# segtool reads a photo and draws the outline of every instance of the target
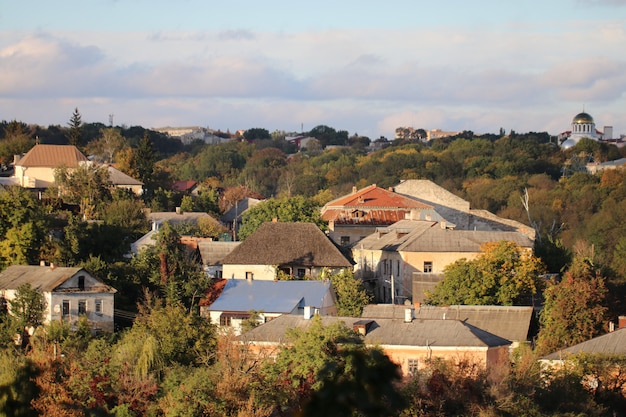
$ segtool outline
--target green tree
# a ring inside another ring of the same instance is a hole
[[[532,296],[538,292],[542,284],[540,276],[545,272],[545,268],[541,261],[529,252],[508,241],[486,243],[482,248],[483,253],[474,260],[470,261],[462,259],[455,262],[444,269],[444,278],[428,296],[427,303],[438,305],[453,305],[457,304],[478,305],[513,305],[521,303],[529,303]]]
[[[110,187],[109,171],[102,166],[93,164],[83,164],[76,168],[71,170],[66,167],[60,167],[55,170],[55,181],[60,187],[64,200],[70,203],[79,204],[81,213],[85,219],[91,220],[95,218],[98,211],[98,207],[111,200]]]
[[[239,231],[238,239],[243,240],[250,235],[264,223],[276,219],[282,222],[311,222],[316,224],[321,230],[325,230],[327,226],[321,217],[318,206],[311,200],[300,196],[288,197],[277,199],[268,199],[263,201],[246,211],[242,217],[242,225]]]
[[[267,140],[271,139],[271,136],[268,130],[263,128],[252,128],[247,130],[246,130],[243,135],[243,136],[246,141],[250,141]]]
[[[355,278],[351,269],[344,272],[329,276],[337,298],[337,308],[339,316],[360,317],[365,306],[371,301],[372,297],[364,288],[361,280]]]
[[[49,222],[47,217],[41,205],[28,190],[17,187],[0,187],[0,237],[0,269],[12,264],[29,264],[38,263],[41,250],[44,244]]]
[[[156,159],[157,159],[157,153],[147,131],[146,131],[139,143],[135,151],[136,170],[138,174],[138,179],[145,184],[151,184],[152,180],[152,176],[154,172]]]
[[[97,139],[89,143],[86,148],[89,153],[95,155],[104,163],[111,163],[115,162],[114,156],[120,151],[128,146],[126,139],[122,135],[119,129],[111,127],[109,128],[100,129],[100,137]]]
[[[0,142],[0,163],[7,165],[13,162],[14,155],[19,155],[27,152],[35,145],[35,141],[30,137],[32,136],[27,125],[21,122],[14,120],[7,124],[4,130],[4,138]]]
[[[68,140],[69,144],[77,147],[81,147],[82,143],[82,118],[79,112],[78,108],[75,108],[73,113],[68,124],[69,128],[67,135]]]
[[[40,291],[33,288],[27,283],[19,286],[16,291],[15,296],[12,300],[9,301],[11,314],[17,319],[17,324],[21,330],[27,327],[37,327],[43,325],[44,313],[46,307],[46,303],[44,298]]]
[[[270,388],[257,397],[279,409],[294,412],[305,409],[304,415],[363,415],[381,415],[381,407],[386,407],[384,415],[392,415],[400,403],[393,385],[399,378],[398,368],[380,350],[367,348],[357,334],[340,321],[324,326],[319,316],[314,316],[310,325],[306,330],[292,329],[288,334],[289,346],[281,350],[274,362],[266,362],[260,373]]]
[[[544,292],[545,301],[540,318],[541,327],[537,338],[536,349],[541,354],[550,353],[590,339],[601,334],[606,330],[604,328],[607,310],[605,303],[606,290],[604,279],[588,259],[577,257],[560,282],[551,282]]]

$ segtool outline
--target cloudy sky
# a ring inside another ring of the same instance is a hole
[[[115,125],[154,127],[195,125],[230,131],[259,127],[270,130],[305,131],[321,124],[375,138],[382,135],[392,139],[396,126],[449,130],[471,130],[477,133],[496,133],[502,128],[519,132],[546,131],[554,135],[568,129],[573,116],[584,109],[594,117],[597,127],[614,126],[615,136],[626,133],[626,0],[528,0],[522,1],[482,0],[392,0],[386,1],[354,0],[279,1],[207,0],[0,0],[0,120],[16,120],[43,125],[66,125],[77,106],[84,121],[108,123],[111,114]]]

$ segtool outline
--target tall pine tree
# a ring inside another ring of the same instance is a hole
[[[69,128],[69,131],[67,135],[69,144],[80,148],[82,145],[82,117],[77,108],[76,107],[68,124]]]

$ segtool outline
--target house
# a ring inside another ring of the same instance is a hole
[[[197,241],[198,248],[204,271],[212,278],[223,278],[223,270],[222,259],[236,248],[241,242],[223,241]]]
[[[321,209],[321,216],[329,224],[329,237],[338,244],[344,247],[353,247],[357,242],[374,232],[378,227],[390,225],[404,219],[415,219],[440,221],[444,219],[435,211],[433,206],[409,197],[378,187],[374,184],[359,190],[353,187],[352,193],[329,202]]]
[[[172,185],[172,190],[179,193],[188,194],[186,195],[192,194],[197,195],[196,191],[198,187],[198,183],[193,180],[187,180],[185,181],[175,181]]]
[[[361,278],[374,293],[381,302],[393,302],[408,300],[423,303],[425,291],[432,290],[437,283],[442,280],[445,267],[461,259],[473,260],[482,253],[481,245],[489,242],[510,241],[524,249],[532,251],[534,243],[526,234],[516,231],[458,230],[448,228],[446,221],[402,220],[388,227],[378,228],[376,232],[359,241],[352,249],[352,256],[355,262],[355,272],[357,277]]]
[[[223,277],[228,278],[266,280],[275,280],[280,272],[303,279],[320,277],[327,273],[333,274],[352,267],[352,263],[326,235],[314,223],[276,222],[266,222],[261,226],[222,260],[223,270]]]
[[[200,312],[201,316],[210,318],[212,322],[220,327],[233,329],[236,334],[240,333],[243,320],[252,318],[260,325],[285,314],[295,314],[299,316],[304,314],[337,315],[335,295],[329,280],[291,281],[263,281],[230,279],[217,281],[214,291],[218,291],[200,301]]]
[[[128,190],[134,193],[135,195],[140,196],[143,194],[143,182],[139,181],[110,165],[107,165],[107,169],[109,174],[109,179],[113,187],[124,189]]]
[[[231,207],[220,217],[220,221],[232,232],[233,240],[236,240],[238,231],[242,223],[242,215],[263,200],[259,198],[245,197],[238,201]]]
[[[69,169],[76,168],[82,164],[90,162],[75,146],[69,145],[59,145],[37,144],[32,148],[22,157],[16,156],[14,163],[15,170],[14,175],[20,186],[27,188],[39,188],[37,189],[49,188],[55,184],[54,171],[60,167],[65,167]]]
[[[413,317],[417,319],[459,320],[513,342],[513,347],[518,344],[528,342],[534,310],[532,306],[497,306],[493,305],[483,306],[458,305],[441,307],[420,305],[413,308]],[[388,304],[371,304],[364,307],[361,317],[365,319],[390,318],[398,319],[404,317],[407,306]]]
[[[608,355],[618,355],[622,356],[626,355],[626,327],[622,327],[617,330],[608,333],[553,353],[544,357],[540,361],[545,364],[557,365],[566,360],[570,356],[582,353]]]
[[[393,187],[394,192],[416,200],[433,207],[436,212],[441,216],[443,220],[433,219],[439,221],[445,220],[449,229],[453,225],[455,230],[480,231],[512,231],[525,234],[531,240],[535,241],[535,230],[531,227],[516,221],[499,217],[489,211],[470,208],[470,203],[428,180],[404,180]]]
[[[346,317],[320,316],[319,318],[324,326],[340,322],[362,335],[365,345],[379,347],[390,359],[401,367],[403,375],[409,376],[423,367],[427,361],[437,358],[455,361],[471,361],[489,370],[508,363],[510,341],[473,326],[460,320],[414,319],[411,315],[411,309],[407,309],[405,318],[382,318],[370,319]],[[254,355],[265,356],[272,352],[276,352],[287,343],[287,332],[291,329],[299,329],[306,330],[312,323],[311,318],[304,315],[284,315],[244,333],[239,340],[246,344]]]
[[[31,288],[38,290],[42,293],[46,305],[44,317],[44,322],[59,321],[69,322],[73,327],[81,316],[85,315],[93,331],[114,332],[114,299],[115,289],[105,284],[85,269],[77,267],[57,267],[53,265],[48,266],[14,265],[9,267],[0,273],[0,300],[5,308],[10,300],[14,299],[16,291],[22,284],[30,284]]]

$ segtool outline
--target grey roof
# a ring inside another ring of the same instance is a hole
[[[414,309],[413,316],[417,319],[433,319],[460,320],[493,334],[509,340],[518,342],[528,340],[528,334],[533,313],[533,307],[529,306],[476,306],[456,305],[447,307],[429,306],[421,306]],[[387,304],[373,304],[365,306],[362,314],[362,318],[404,318],[405,311],[407,306]]]
[[[113,185],[127,185],[131,186],[136,185],[142,185],[144,184],[140,181],[109,165],[107,167],[109,175],[109,179]]]
[[[262,225],[251,235],[222,260],[222,264],[251,265],[293,265],[313,267],[342,267],[346,268],[353,266],[350,262],[327,236],[314,223],[280,222],[267,222]]]
[[[241,242],[206,241],[198,241],[198,247],[203,265],[221,265],[222,259],[236,248]]]
[[[378,319],[372,319],[364,339],[365,343],[371,345],[384,345],[429,347],[494,347],[511,345],[510,341],[458,320],[433,320],[415,319],[410,322],[406,322],[402,319]],[[286,341],[285,336],[288,330],[293,328],[306,329],[311,325],[312,320],[306,320],[302,315],[283,315],[252,330],[242,335],[242,339],[249,341],[281,343]],[[364,322],[363,318],[320,316],[324,326],[341,321],[352,329],[356,322]]]
[[[402,220],[386,228],[380,228],[374,233],[361,240],[356,247],[371,250],[379,250],[409,252],[481,252],[481,245],[489,242],[510,241],[523,248],[533,248],[533,241],[523,233],[508,231],[480,231],[452,230],[445,228],[446,223],[418,220]]]
[[[0,273],[0,289],[16,289],[23,284],[30,284],[32,288],[45,292],[52,292],[66,281],[84,269],[79,267],[57,267],[43,266],[21,265],[14,265],[9,267]],[[115,291],[115,290],[109,287],[110,291]]]
[[[620,355],[626,355],[626,327],[612,332],[608,333],[559,351],[553,353],[543,358],[545,360],[560,360],[569,355],[583,352],[593,354]]]
[[[258,204],[262,200],[249,197],[238,201],[228,210],[221,216],[220,220],[225,223],[232,223],[236,219],[240,219],[243,213],[252,207]]]
[[[303,307],[307,306],[320,308],[325,297],[331,289],[330,281],[275,281],[230,279],[219,297],[206,310],[213,311],[246,312],[253,310],[269,313],[289,313],[298,307]]]

